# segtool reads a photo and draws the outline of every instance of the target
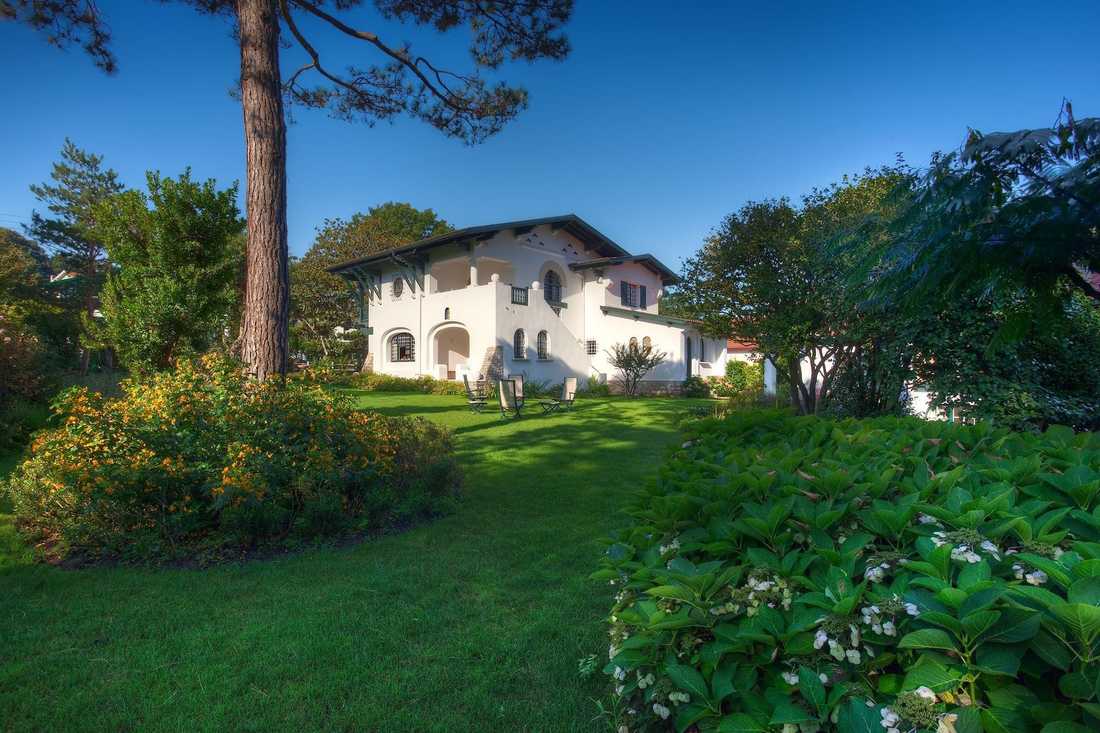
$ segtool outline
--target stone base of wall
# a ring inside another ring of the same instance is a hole
[[[491,382],[501,379],[503,375],[503,347],[499,346],[495,346],[487,349],[479,371],[479,379],[483,379]]]
[[[637,394],[649,396],[677,396],[681,394],[683,386],[682,381],[672,380],[644,380],[638,383]],[[620,380],[612,379],[608,383],[611,394],[624,395],[623,385]]]

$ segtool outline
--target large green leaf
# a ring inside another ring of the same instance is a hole
[[[701,701],[710,700],[710,695],[706,682],[700,672],[691,666],[676,664],[667,664],[665,668],[665,672],[675,685],[682,690],[690,693],[695,700]]]
[[[902,686],[904,690],[913,690],[924,685],[937,692],[941,692],[953,689],[962,675],[959,671],[948,667],[929,657],[923,656],[907,672]]]
[[[939,649],[952,651],[956,650],[956,644],[949,634],[941,629],[933,629],[923,629],[906,634],[898,643],[898,648],[905,649]]]
[[[783,700],[778,703],[773,709],[773,713],[769,722],[772,725],[783,725],[789,723],[798,723],[816,720],[815,716],[807,711],[803,708],[789,701]]]
[[[1086,577],[1075,581],[1068,589],[1067,597],[1070,602],[1075,603],[1082,603],[1096,606],[1100,604],[1100,577]]]
[[[1086,645],[1091,645],[1100,634],[1100,607],[1079,603],[1068,603],[1051,609],[1054,614],[1080,642]]]
[[[736,713],[723,717],[718,728],[718,733],[766,733],[768,726],[760,723],[750,716],[742,713]]]
[[[838,733],[882,733],[880,708],[874,705],[868,706],[864,700],[851,698],[840,709],[838,720]]]
[[[986,637],[987,641],[1005,643],[1014,643],[1030,640],[1038,632],[1041,622],[1040,614],[1020,609],[1006,608],[998,621],[987,633]]]
[[[799,669],[798,675],[799,681],[799,689],[802,695],[813,707],[818,713],[818,715],[824,715],[826,699],[826,691],[824,686],[817,674],[810,668],[803,666]]]

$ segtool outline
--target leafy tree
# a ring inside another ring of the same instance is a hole
[[[620,371],[620,379],[624,394],[631,397],[636,396],[639,383],[650,371],[666,361],[667,353],[656,349],[650,344],[644,344],[640,347],[636,342],[632,342],[628,345],[621,343],[614,344],[610,349],[605,352],[608,356],[610,365]]]
[[[61,160],[53,164],[49,182],[30,186],[31,190],[52,216],[45,216],[35,211],[27,231],[36,240],[46,245],[61,268],[77,274],[60,292],[72,325],[69,330],[78,332],[87,338],[89,325],[77,326],[81,322],[92,324],[107,264],[104,246],[94,233],[96,226],[96,208],[99,203],[124,190],[114,170],[103,167],[103,157],[84,151],[67,138],[61,150]],[[87,372],[91,357],[91,350],[87,343],[81,351],[80,369],[82,373]]]
[[[239,96],[243,107],[246,148],[246,209],[248,216],[247,279],[242,329],[242,356],[258,379],[286,372],[289,296],[286,209],[286,125],[283,102],[328,110],[334,117],[371,123],[405,114],[428,122],[446,135],[474,144],[497,132],[527,105],[527,91],[501,82],[490,83],[483,74],[499,69],[505,61],[563,60],[570,46],[560,30],[572,14],[572,0],[524,0],[518,3],[495,0],[374,0],[373,5],[384,20],[430,26],[441,33],[466,26],[471,34],[472,71],[452,72],[413,50],[409,44],[394,45],[374,30],[352,27],[346,16],[364,0],[182,0],[198,11],[229,18],[240,47],[241,65]],[[105,24],[95,5],[84,0],[5,0],[0,17],[22,22],[46,33],[49,41],[58,46],[81,44],[100,68],[110,73],[116,68]],[[342,72],[310,35],[322,28],[364,47],[379,62],[350,65]],[[293,43],[300,47],[306,61],[284,78],[281,66],[282,48]],[[310,74],[319,82],[307,83]]]
[[[902,165],[869,171],[807,194],[798,207],[785,198],[748,203],[724,220],[695,256],[686,261],[681,289],[684,310],[703,321],[706,332],[716,337],[730,336],[759,343],[762,354],[785,372],[792,402],[804,414],[814,414],[827,405],[838,370],[875,332],[883,316],[861,309],[845,288],[854,256],[837,256],[834,242],[857,238],[865,248],[871,246],[859,225],[871,215],[886,215],[896,190],[909,174]]]
[[[319,228],[314,242],[304,256],[291,264],[291,316],[293,324],[307,337],[308,344],[304,350],[325,357],[331,356],[337,344],[334,340],[334,330],[338,327],[349,327],[357,321],[356,304],[345,282],[325,269],[337,264],[429,237],[453,231],[452,227],[431,209],[420,210],[406,203],[390,202],[370,208],[366,214],[356,213],[349,219],[329,219]]]
[[[0,304],[26,307],[41,300],[41,295],[48,268],[48,259],[45,253],[37,243],[10,229],[0,227]]]
[[[1015,429],[1042,428],[1053,423],[1069,425],[1079,430],[1100,428],[1100,314],[1090,298],[1072,291],[1066,296],[1064,310],[1057,318],[1030,322],[1013,340],[999,336],[1006,323],[1025,320],[1026,314],[1033,313],[1032,296],[1019,290],[990,294],[978,283],[951,304],[928,308],[924,313],[902,315],[899,341],[908,349],[914,381],[929,392],[931,405],[967,419],[986,420]]]
[[[178,359],[208,349],[227,328],[230,315],[238,296],[236,285],[242,263],[241,234],[243,224],[236,204],[237,184],[219,192],[214,181],[194,182],[188,169],[177,180],[147,173],[148,195],[133,190],[117,195],[97,206],[97,235],[105,242],[114,265],[102,294],[103,325],[99,332],[102,339],[115,348],[127,367],[138,372],[166,368]]]
[[[907,199],[912,200],[891,223],[889,246],[868,253],[859,276],[873,281],[875,297],[891,305],[920,312],[932,302],[948,303],[979,284],[986,294],[1001,292],[1027,292],[1033,303],[1051,306],[1074,290],[1094,300],[1100,296],[1084,275],[1083,270],[1100,271],[1100,118],[1074,120],[1070,103],[1066,102],[1054,127],[985,134],[972,129],[962,150],[936,156]]]

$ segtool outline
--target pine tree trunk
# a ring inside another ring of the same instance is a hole
[[[286,211],[286,128],[282,103],[278,50],[279,36],[278,18],[274,0],[237,0],[241,55],[241,93],[246,144],[247,273],[242,321],[242,358],[250,372],[258,379],[285,375],[288,355],[288,319],[289,295]]]

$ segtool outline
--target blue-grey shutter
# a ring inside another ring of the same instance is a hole
[[[645,286],[640,286],[640,308],[646,308],[647,304],[647,292]]]
[[[629,283],[625,281],[621,281],[620,286],[620,290],[621,302],[623,306],[629,306]]]

